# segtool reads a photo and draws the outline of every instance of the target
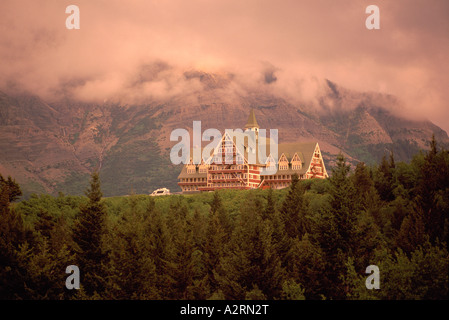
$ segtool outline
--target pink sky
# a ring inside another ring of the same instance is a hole
[[[427,118],[449,132],[449,62],[449,1],[445,0],[293,0],[289,1],[247,0],[182,0],[162,1],[140,0],[80,0],[76,1],[32,0],[1,0],[0,8],[0,88],[23,88],[44,96],[52,96],[63,83],[78,96],[87,99],[107,99],[129,87],[131,81],[141,67],[159,61],[183,70],[194,68],[212,72],[226,71],[244,75],[249,79],[268,66],[274,69],[280,85],[285,85],[287,91],[297,90],[290,85],[312,77],[331,80],[350,89],[394,94],[404,101],[411,114]],[[381,29],[372,31],[365,29],[365,8],[372,3],[380,7]],[[78,5],[81,13],[81,30],[67,30],[65,8],[72,4]],[[170,80],[170,90],[192,90],[174,78]],[[158,83],[145,89],[155,93],[169,90],[166,85]],[[307,96],[307,85],[302,91]]]

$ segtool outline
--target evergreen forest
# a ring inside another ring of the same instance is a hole
[[[435,300],[448,299],[449,169],[449,152],[438,147],[433,138],[429,150],[416,154],[410,162],[395,162],[393,154],[386,154],[378,165],[368,166],[361,162],[351,169],[343,155],[339,155],[328,179],[299,180],[294,175],[290,187],[282,190],[223,190],[205,193],[154,197],[136,194],[120,197],[103,197],[98,173],[93,173],[84,196],[33,194],[29,199],[21,200],[20,185],[11,177],[0,176],[0,299],[98,300],[324,300]],[[66,267],[77,265],[80,271],[80,289],[66,289]],[[380,289],[368,289],[366,268],[371,265],[379,267]]]

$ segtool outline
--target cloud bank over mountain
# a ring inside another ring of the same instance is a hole
[[[160,1],[134,0],[125,2],[117,0],[77,1],[80,11],[80,30],[69,30],[64,26],[67,15],[65,9],[71,1],[45,1],[3,0],[0,5],[0,89],[8,91],[29,91],[48,99],[57,99],[64,95],[85,101],[104,101],[110,99],[120,99],[129,103],[183,96],[193,98],[205,87],[200,75],[192,76],[197,70],[221,76],[206,82],[222,88],[223,94],[228,96],[246,94],[254,87],[265,86],[267,91],[274,90],[285,94],[286,98],[301,101],[313,101],[322,96],[323,84],[328,79],[350,89],[388,93],[396,96],[404,102],[405,114],[416,117],[425,117],[449,131],[449,115],[448,100],[449,66],[447,62],[449,19],[449,3],[444,0],[435,0],[430,3],[423,0],[378,1],[372,2],[347,0],[337,1],[239,1],[235,0],[219,1],[191,0]],[[371,3],[380,7],[381,29],[372,31],[365,29],[366,8]]]

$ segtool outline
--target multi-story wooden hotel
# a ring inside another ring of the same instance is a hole
[[[259,137],[259,127],[253,110],[251,110],[245,129],[253,132],[251,137],[243,133],[233,132],[232,136],[225,132],[220,141],[211,153],[207,161],[203,161],[199,164],[194,164],[192,157],[189,163],[185,164],[178,178],[178,184],[184,193],[189,192],[211,191],[219,189],[242,189],[267,188],[280,189],[290,186],[292,175],[296,173],[300,179],[323,178],[328,177],[319,146],[317,142],[303,143],[287,143],[278,145],[277,160],[269,153],[270,139]],[[258,150],[261,146],[266,148],[267,158],[262,164],[259,160]],[[236,142],[239,137],[245,142],[240,147]],[[256,141],[251,140],[254,136]]]

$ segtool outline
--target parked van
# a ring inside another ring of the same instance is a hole
[[[154,191],[149,195],[153,196],[170,195],[170,190],[166,188],[162,188],[158,189]]]

